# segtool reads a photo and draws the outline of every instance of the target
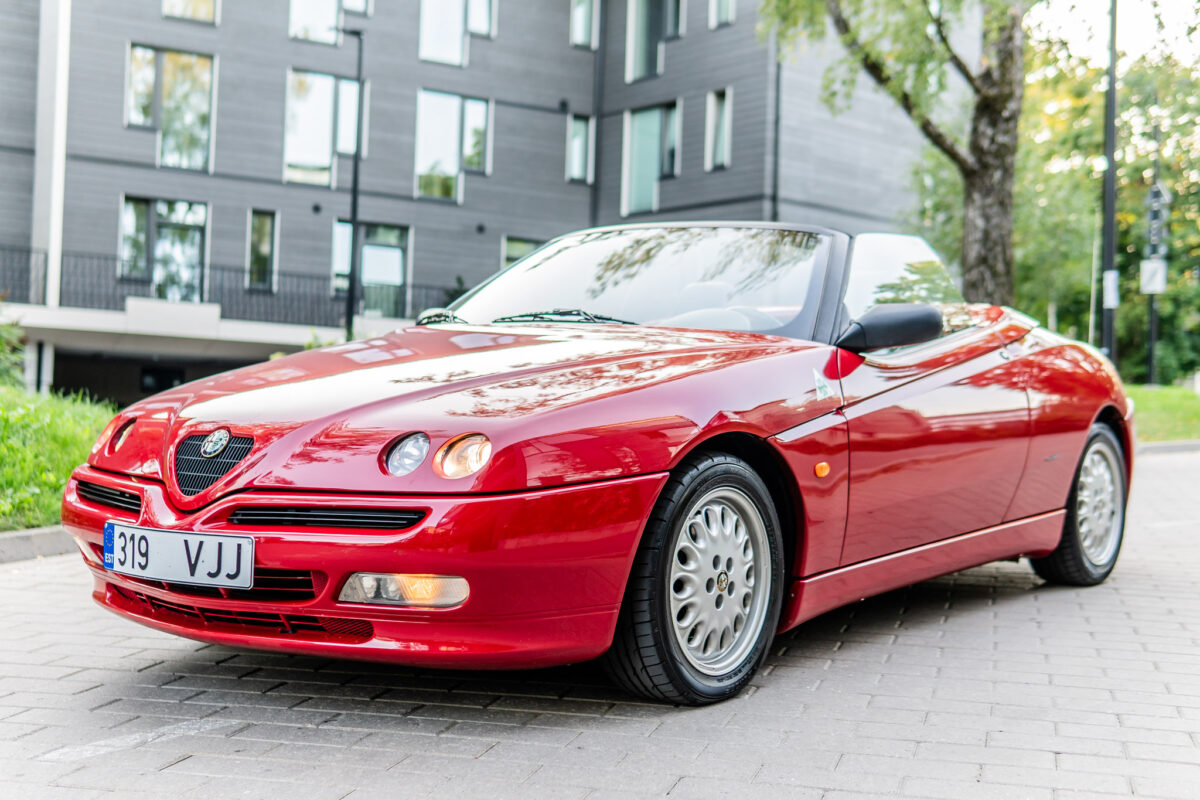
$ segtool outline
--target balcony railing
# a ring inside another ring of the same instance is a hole
[[[28,248],[0,246],[0,302],[39,304],[44,303],[46,265],[46,258],[44,252]]]
[[[183,302],[200,301],[219,304],[223,318],[277,323],[334,327],[343,326],[345,317],[345,294],[335,290],[329,275],[276,272],[269,286],[251,286],[246,268],[214,265],[193,272],[179,270],[154,277],[142,269],[136,271],[116,257],[83,253],[63,253],[59,301],[61,306],[123,311],[127,297],[158,298]],[[448,304],[459,292],[450,287],[424,284],[391,285],[365,284],[362,288],[361,314],[389,318],[412,318],[425,309]],[[10,302],[44,303],[45,254],[27,249],[0,247],[0,299]]]

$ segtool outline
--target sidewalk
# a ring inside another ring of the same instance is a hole
[[[429,798],[823,798],[1021,798],[1063,800],[1128,796],[1194,799],[1200,791],[1200,453],[1149,453],[1139,458],[1123,558],[1109,582],[1087,590],[1045,586],[1023,563],[998,563],[940,578],[831,612],[779,638],[750,692],[718,706],[692,710],[638,702],[609,686],[594,665],[518,673],[423,672],[387,666],[237,651],[165,636],[105,613],[90,602],[90,580],[77,555],[0,565],[0,796],[18,798],[244,798],[328,799]]]

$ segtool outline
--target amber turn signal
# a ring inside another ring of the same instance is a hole
[[[831,468],[829,463],[823,461],[817,463],[814,467],[814,474],[819,478],[825,478],[830,472]]]

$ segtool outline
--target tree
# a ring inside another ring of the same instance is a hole
[[[1121,63],[1116,171],[1118,203],[1116,264],[1121,278],[1122,304],[1117,314],[1118,366],[1126,380],[1146,378],[1147,303],[1139,288],[1139,263],[1146,249],[1145,199],[1152,180],[1155,155],[1161,150],[1161,177],[1174,196],[1168,234],[1169,252],[1168,289],[1159,299],[1160,337],[1155,351],[1160,380],[1170,382],[1200,368],[1200,64],[1185,64],[1161,52]],[[1056,317],[1057,328],[1074,337],[1086,338],[1092,293],[1091,270],[1100,221],[1100,182],[1103,172],[1103,118],[1105,71],[1069,54],[1060,43],[1042,39],[1028,45],[1029,75],[1021,120],[1014,200],[1015,307],[1044,321]],[[956,171],[932,146],[915,170],[920,204],[914,228],[945,253],[958,246],[961,224]]]
[[[783,47],[798,39],[817,40],[824,38],[831,23],[846,51],[825,73],[826,102],[834,111],[849,98],[862,71],[895,100],[931,144],[949,160],[962,182],[961,262],[964,294],[969,301],[1011,303],[1013,296],[1013,192],[1018,146],[1018,130],[1026,75],[1024,22],[1031,0],[863,0],[763,0],[763,23],[774,26]],[[956,82],[965,85],[971,108],[970,123],[965,142],[937,115],[937,109],[957,105],[951,100]],[[974,66],[956,49],[960,31],[980,23],[972,14],[977,7],[982,11],[979,66]]]
[[[1072,57],[1058,43],[1034,42],[1028,45],[1026,60],[1030,77],[1024,93],[1013,194],[1013,306],[1078,337],[1086,337],[1092,260],[1100,223],[1100,193],[1103,95],[1095,90],[1104,81],[1104,72]],[[962,231],[962,177],[956,168],[937,150],[929,146],[913,172],[920,205],[914,227],[940,252],[947,254],[960,252]]]

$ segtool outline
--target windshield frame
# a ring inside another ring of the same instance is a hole
[[[577,230],[552,238],[530,253],[489,277],[449,305],[447,310],[454,312],[510,270],[550,246],[568,239],[600,231],[622,231],[659,228],[704,228],[767,229],[816,234],[821,237],[813,266],[813,272],[801,312],[794,318],[780,328],[753,333],[816,341],[828,341],[836,314],[836,302],[838,298],[829,298],[830,273],[840,275],[841,270],[837,268],[839,259],[844,259],[850,240],[849,235],[841,231],[817,226],[744,220],[722,221],[672,221],[622,224]],[[492,324],[491,320],[469,320],[470,325]],[[522,324],[557,324],[561,323],[531,322]],[[564,323],[576,324],[579,320],[564,320]],[[836,284],[834,294],[839,294],[840,285]],[[645,327],[660,327],[639,323]]]

